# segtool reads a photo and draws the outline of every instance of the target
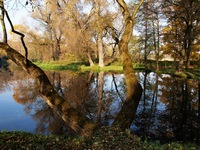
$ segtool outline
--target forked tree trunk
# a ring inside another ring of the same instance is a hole
[[[42,70],[31,62],[29,60],[25,61],[26,60],[24,56],[19,53],[8,45],[4,43],[0,43],[0,53],[4,55],[10,59],[14,62],[24,70],[31,75],[33,79],[39,83],[40,87],[38,87],[38,89],[41,95],[48,105],[59,114],[67,125],[78,134],[85,136],[92,134],[95,126],[95,123],[83,115],[70,105],[65,99],[58,95],[58,94],[54,89],[46,75],[43,70]]]

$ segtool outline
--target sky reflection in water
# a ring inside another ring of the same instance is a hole
[[[0,130],[15,131],[13,130],[25,131],[34,133],[36,123],[31,117],[31,116],[26,114],[24,110],[24,106],[19,104],[15,102],[12,95],[13,95],[12,87],[9,91],[9,89],[7,89],[2,93],[0,95]]]

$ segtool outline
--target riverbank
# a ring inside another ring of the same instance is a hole
[[[123,69],[122,65],[118,64],[113,64],[108,66],[100,67],[97,65],[92,66],[88,66],[86,63],[80,62],[67,63],[61,62],[36,62],[35,64],[41,68],[41,69],[48,70],[66,70],[68,69],[76,71],[91,71],[91,70],[95,72],[102,71],[123,71]],[[144,66],[141,64],[133,63],[133,66],[135,70],[140,70],[144,69]]]
[[[91,66],[87,66],[87,64],[79,62],[68,63],[60,62],[36,62],[38,63],[34,63],[44,70],[69,70],[85,72],[86,71],[92,71],[96,72],[103,71],[110,71],[123,72],[123,68],[121,64],[118,63],[112,64],[108,66],[100,67],[97,65]],[[170,74],[177,77],[184,78],[196,79],[200,79],[200,68],[191,68],[186,71],[178,72],[169,64],[163,63],[161,67],[160,65],[160,70],[158,71],[153,67],[149,67],[146,71],[152,72],[151,71],[155,72],[159,74]],[[133,63],[133,68],[137,71],[145,71],[145,69],[144,64]]]
[[[134,135],[128,131],[124,131],[124,132],[117,128],[107,127],[103,127],[89,137],[81,138],[80,137],[72,138],[66,135],[59,136],[51,135],[47,136],[41,135],[35,135],[30,133],[22,132],[8,132],[4,131],[0,132],[0,149],[23,149],[45,149],[43,150],[50,149],[71,149],[75,150],[92,149],[96,150],[103,149],[122,149],[126,150],[130,149],[141,150],[196,150],[200,149],[200,145],[192,143],[188,143],[174,142],[162,144],[157,141],[152,142],[152,141],[143,140],[135,135]]]

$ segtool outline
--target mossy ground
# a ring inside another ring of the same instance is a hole
[[[66,135],[59,136],[51,135],[47,136],[41,135],[35,135],[30,133],[22,132],[8,132],[4,131],[0,132],[0,149],[5,150],[9,149],[12,150],[21,149],[19,150],[27,149],[52,150],[56,149],[60,150],[62,149],[71,150],[69,149],[78,150],[90,149],[97,150],[110,150],[114,149],[129,150],[127,149],[134,150],[196,150],[200,149],[200,145],[188,143],[182,144],[184,143],[176,142],[172,143],[160,144],[157,140],[157,142],[142,141],[140,137],[132,134],[128,131],[122,131],[118,128],[106,127],[102,127],[96,132],[92,136],[81,138],[82,137],[71,138]]]

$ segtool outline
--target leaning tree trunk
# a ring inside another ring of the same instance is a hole
[[[119,4],[123,11],[124,18],[126,22],[125,27],[124,33],[123,33],[122,37],[118,43],[120,52],[121,58],[123,64],[123,68],[124,72],[126,85],[127,87],[126,100],[122,108],[118,114],[117,115],[113,123],[114,126],[117,126],[123,129],[129,128],[135,116],[136,111],[142,94],[142,88],[138,81],[136,76],[132,65],[132,61],[130,55],[128,51],[128,44],[131,38],[133,30],[134,22],[134,20],[136,13],[142,4],[144,0],[141,0],[139,4],[131,16],[127,6],[125,2],[122,0],[117,0],[118,4]]]
[[[119,45],[122,63],[123,63],[123,67],[125,78],[126,85],[127,91],[126,96],[126,100],[123,105],[120,111],[117,115],[114,121],[113,125],[116,126],[121,127],[119,128],[124,129],[129,128],[135,116],[136,111],[142,94],[142,88],[138,81],[133,68],[132,63],[130,56],[128,52],[128,45],[122,42],[118,44]]]
[[[0,43],[0,53],[4,55],[10,59],[14,62],[29,74],[31,75],[33,79],[38,82],[40,86],[38,90],[41,94],[43,98],[49,106],[59,114],[67,125],[73,130],[77,133],[84,136],[90,135],[92,133],[95,126],[95,123],[87,118],[87,117],[83,115],[70,105],[65,99],[58,95],[58,94],[54,89],[46,75],[43,70],[42,70],[38,67],[28,60],[26,61],[25,57],[9,46],[8,44],[4,43]]]

